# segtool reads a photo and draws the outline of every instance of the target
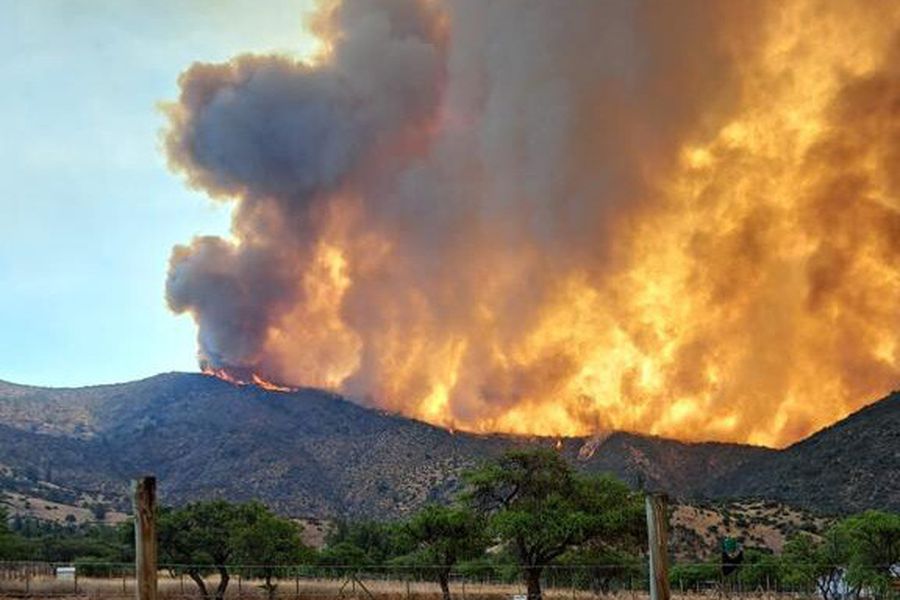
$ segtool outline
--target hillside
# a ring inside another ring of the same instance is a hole
[[[783,452],[733,444],[692,444],[619,432],[597,438],[536,438],[458,433],[359,406],[330,393],[309,389],[289,393],[271,392],[254,387],[238,387],[206,375],[170,373],[135,382],[73,389],[38,388],[0,382],[0,491],[72,505],[127,510],[129,479],[149,472],[159,476],[163,502],[178,503],[200,498],[260,499],[286,515],[318,517],[351,516],[389,517],[402,515],[431,499],[442,500],[458,487],[461,471],[510,447],[528,445],[557,446],[579,468],[592,472],[612,472],[628,482],[687,498],[742,496],[780,497],[809,506],[833,509],[851,501],[853,506],[898,506],[897,420],[900,409],[894,398],[875,405],[877,425],[862,413]],[[842,478],[845,487],[827,485],[834,470],[816,468],[825,464],[852,466],[853,479]],[[779,478],[760,488],[774,470],[803,481],[789,481],[779,496]],[[873,487],[857,497],[847,481],[869,482]],[[832,430],[848,432],[833,441]]]
[[[674,553],[678,560],[693,562],[719,558],[722,537],[731,537],[739,540],[748,548],[764,548],[780,554],[788,538],[801,531],[820,536],[834,520],[772,500],[743,500],[731,502],[699,503],[684,502],[673,507],[670,519],[671,532],[670,541]]]
[[[779,452],[761,456],[747,464],[745,468],[714,480],[705,490],[707,494],[718,497],[733,496],[778,499],[800,506],[837,513],[880,507],[900,510],[900,393],[894,392],[889,396],[860,410],[841,421]]]
[[[685,443],[663,438],[639,435],[622,432],[615,432],[603,438],[574,438],[563,445],[569,460],[590,473],[613,473],[633,486],[655,491],[663,491],[676,497],[696,497],[709,480],[721,478],[733,473],[740,473],[749,463],[776,453],[771,449],[747,445],[720,443]]]
[[[27,487],[38,494],[49,485],[117,498],[118,504],[127,504],[128,479],[145,472],[158,475],[165,501],[176,503],[199,498],[225,497],[237,500],[259,498],[284,513],[310,515],[399,513],[441,494],[453,483],[460,469],[479,456],[501,451],[509,443],[501,438],[458,435],[406,419],[365,409],[324,392],[309,389],[287,394],[235,386],[208,376],[192,374],[165,374],[138,382],[73,390],[26,388],[0,398],[0,411],[6,424],[0,425],[0,463],[7,471],[4,488],[20,490]]]

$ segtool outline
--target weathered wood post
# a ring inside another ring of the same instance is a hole
[[[664,494],[647,494],[645,504],[648,530],[650,591],[650,600],[670,600],[670,595],[668,576],[668,551],[667,528],[667,502]]]
[[[136,600],[157,600],[157,547],[156,520],[156,479],[150,475],[136,480],[134,494],[135,556]]]

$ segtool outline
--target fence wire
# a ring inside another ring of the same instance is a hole
[[[443,567],[427,565],[354,566],[290,565],[227,565],[222,569],[209,565],[164,564],[159,566],[158,585],[160,599],[185,599],[216,598],[218,590],[224,590],[224,599],[282,599],[427,600],[441,598],[442,593],[438,583]],[[757,598],[762,599],[823,598],[827,600],[900,599],[900,578],[888,576],[887,585],[872,590],[852,586],[845,581],[843,567],[824,568],[820,565],[808,565],[829,573],[827,582],[822,576],[787,577],[769,565],[745,564],[731,574],[722,575],[722,565],[706,563],[675,563],[670,570],[670,585],[673,598]],[[11,598],[134,598],[135,590],[134,564],[86,562],[77,563],[0,562],[0,597]],[[648,597],[648,572],[645,564],[552,565],[540,568],[544,600],[591,600],[597,598],[635,599]],[[447,573],[448,590],[452,600],[526,600],[526,590],[521,570],[517,565],[492,565],[455,567]]]

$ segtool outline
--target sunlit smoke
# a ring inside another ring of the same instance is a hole
[[[742,441],[778,446],[790,443],[886,393],[900,382],[900,4],[799,0],[773,2],[503,1],[347,0],[322,6],[312,28],[326,50],[312,64],[281,56],[240,56],[225,64],[194,64],[180,77],[181,96],[169,105],[165,147],[170,163],[191,185],[235,206],[231,238],[198,237],[173,251],[167,288],[169,306],[197,320],[200,360],[207,370],[242,382],[334,388],[356,400],[456,429],[570,435],[625,429],[692,440]]]

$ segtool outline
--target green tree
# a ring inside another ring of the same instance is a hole
[[[259,503],[234,504],[223,501],[205,501],[193,503],[177,509],[164,509],[160,512],[158,538],[162,562],[172,564],[172,571],[186,574],[194,581],[204,598],[211,600],[222,600],[230,580],[228,565],[237,555],[237,539],[268,510]],[[216,571],[219,575],[219,581],[214,591],[208,590],[203,575]]]
[[[870,510],[847,518],[836,525],[836,532],[849,542],[849,557],[847,573],[847,579],[851,584],[868,589],[879,596],[888,594],[892,580],[891,568],[900,562],[900,514],[875,510]]]
[[[671,585],[689,589],[693,588],[696,590],[704,589],[709,585],[717,585],[721,578],[721,566],[715,562],[709,562],[705,563],[699,563],[677,564],[673,565],[670,571],[669,577]]]
[[[843,576],[849,555],[848,542],[845,535],[838,528],[832,527],[827,530],[821,539],[804,532],[797,533],[786,542],[782,553],[779,571],[781,580],[795,587],[799,586],[807,589],[815,586],[824,600],[831,600],[839,594],[838,586]]]
[[[560,557],[559,564],[571,566],[571,570],[566,575],[571,581],[559,581],[563,585],[571,585],[592,590],[595,595],[606,595],[620,588],[627,582],[642,578],[642,561],[636,551],[623,548],[608,548],[598,545],[586,544],[581,547],[569,551]]]
[[[273,580],[281,569],[288,565],[311,562],[314,552],[303,544],[297,525],[289,520],[277,516],[264,509],[253,516],[255,518],[236,531],[233,540],[235,547],[235,559],[253,565],[245,574],[251,577],[259,577],[263,579],[262,588],[270,599],[274,598],[278,586]]]
[[[370,564],[366,553],[363,549],[348,541],[340,541],[326,546],[319,551],[317,558],[317,563],[324,566],[333,567],[347,567],[358,568]]]
[[[412,562],[425,565],[429,574],[437,578],[444,600],[451,600],[449,581],[451,570],[458,561],[476,557],[482,554],[488,543],[483,520],[480,516],[464,507],[452,507],[437,505],[427,505],[410,519],[405,525],[404,532],[411,541],[414,548],[412,553],[398,559],[396,563],[408,565]]]
[[[90,558],[100,562],[121,562],[129,560],[132,556],[120,542],[116,528],[104,525],[82,524],[71,525],[47,521],[43,521],[32,518],[24,519],[18,518],[13,523],[15,530],[4,535],[0,534],[0,559],[13,560],[38,560],[50,562],[71,562],[77,559]]]
[[[742,589],[747,590],[753,589],[762,590],[773,583],[777,583],[781,570],[781,558],[774,555],[769,549],[750,548],[744,549],[744,559],[741,567],[736,573],[735,579],[739,582]]]
[[[635,525],[635,516],[640,514],[640,498],[620,482],[610,477],[591,477],[579,475],[556,452],[541,449],[510,451],[494,461],[466,474],[467,490],[465,497],[471,506],[489,518],[489,533],[511,546],[525,578],[528,600],[542,600],[541,579],[543,570],[569,549],[595,539],[606,540],[610,543],[627,535]]]
[[[8,514],[5,508],[0,507],[0,560],[12,560],[24,558],[23,552],[25,549],[25,544],[21,537],[10,530],[8,523]]]
[[[326,536],[326,548],[341,550],[335,553],[325,552],[325,558],[327,563],[337,565],[337,562],[328,562],[332,558],[338,558],[341,554],[353,559],[342,566],[380,565],[395,557],[404,555],[412,550],[410,542],[403,533],[402,528],[398,524],[373,521],[338,521]],[[351,546],[362,552],[362,559],[356,550],[351,550]]]
[[[617,585],[641,577],[641,553],[645,549],[647,537],[644,507],[638,495],[631,493],[623,486],[617,486],[613,483],[604,493],[612,492],[612,497],[602,500],[607,506],[614,505],[622,498],[621,510],[610,511],[606,509],[606,517],[618,521],[608,523],[604,528],[603,533],[587,540],[576,548],[568,551],[560,558],[561,562],[573,565],[591,565],[588,569],[579,569],[575,584],[589,587],[596,593],[608,593]],[[603,479],[594,479],[593,483],[599,487],[605,487]]]

